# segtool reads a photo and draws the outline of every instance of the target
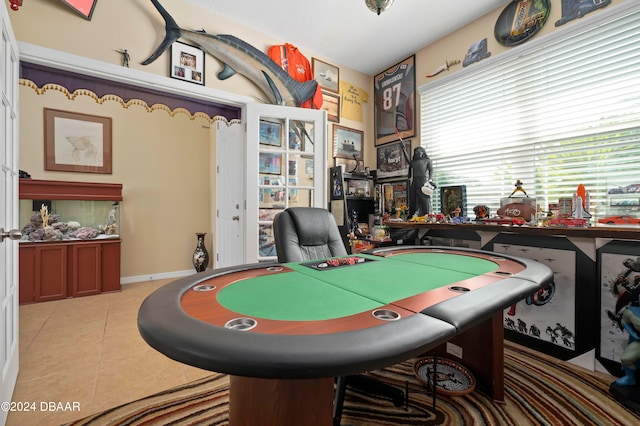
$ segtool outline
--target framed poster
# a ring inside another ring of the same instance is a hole
[[[592,313],[598,312],[597,276],[595,259],[580,244],[576,245],[571,239],[559,236],[523,235],[504,233],[500,233],[481,247],[481,249],[535,260],[551,268],[554,275],[553,283],[521,300],[504,311],[505,338],[512,341],[563,360],[568,360],[595,348],[597,340],[598,317]]]
[[[404,180],[382,183],[383,205],[383,213],[394,213],[397,208],[408,205],[408,191],[410,183],[408,179]]]
[[[375,142],[376,146],[400,139],[397,134],[399,131],[401,139],[405,139],[415,136],[415,54],[374,77]]]
[[[344,183],[342,175],[342,167],[332,167],[330,170],[330,200],[343,200],[344,194]]]
[[[607,370],[610,374],[619,376],[622,371],[620,360],[630,342],[628,331],[622,327],[621,319],[626,307],[637,303],[638,299],[635,288],[640,284],[640,244],[636,241],[597,239],[596,244],[601,246],[597,249],[598,281],[600,304],[599,309],[594,312],[599,312],[599,340],[596,353],[597,359]]]
[[[339,68],[315,58],[312,58],[312,64],[313,76],[323,90],[326,90],[337,93],[339,92]]]
[[[363,131],[356,130],[341,126],[334,125],[334,131],[333,135],[334,143],[334,157],[360,160],[362,159]]]
[[[60,0],[65,4],[75,11],[77,13],[87,20],[91,20],[92,16],[97,0]]]
[[[444,186],[440,187],[440,196],[441,212],[446,216],[453,216],[456,209],[460,209],[459,215],[462,217],[466,216],[466,185],[460,185],[458,186]]]
[[[204,51],[196,47],[180,42],[174,42],[171,47],[170,76],[174,78],[197,84],[204,85]]]
[[[407,177],[409,174],[409,165],[402,150],[402,141],[398,141],[377,148],[377,178],[382,179],[403,177]],[[404,149],[408,154],[411,150],[411,140],[404,140]]]
[[[260,152],[259,155],[259,173],[267,174],[282,175],[282,158],[281,154],[277,153],[268,153]]]
[[[262,120],[260,120],[259,127],[259,142],[261,145],[265,145],[277,147],[282,147],[282,124],[278,122],[274,122]]]
[[[84,172],[112,174],[112,118],[104,117],[45,108],[44,115],[45,170],[77,172]]]
[[[340,97],[338,94],[329,92],[322,90],[323,103],[321,109],[327,111],[327,117],[329,122],[339,123],[340,119]]]

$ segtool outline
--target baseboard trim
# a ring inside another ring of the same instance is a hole
[[[196,273],[193,269],[179,271],[167,272],[152,274],[135,276],[125,277],[121,277],[120,282],[122,285],[155,280],[175,278],[180,278],[186,276],[192,275]]]

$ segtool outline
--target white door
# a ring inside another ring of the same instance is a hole
[[[219,268],[237,265],[244,263],[245,244],[244,237],[245,209],[245,167],[244,152],[245,142],[244,133],[240,122],[235,120],[230,123],[218,119],[215,124],[216,159],[215,163],[216,189],[215,224],[216,224],[214,267]]]
[[[327,117],[325,111],[251,103],[246,105],[246,227],[245,263],[276,260],[272,223],[274,216],[285,208],[297,206],[318,207],[327,208],[326,172],[327,166]]]
[[[19,58],[16,42],[12,32],[5,1],[0,8],[0,28],[1,32],[0,59],[0,175],[0,251],[0,402],[11,401],[18,372],[18,244],[13,238],[19,238],[18,225],[18,96]],[[6,423],[7,411],[0,408],[0,426]]]

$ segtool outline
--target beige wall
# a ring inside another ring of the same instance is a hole
[[[20,116],[20,169],[28,172],[36,179],[123,183],[123,201],[121,205],[122,277],[128,277],[191,269],[191,255],[195,247],[195,232],[210,232],[209,185],[211,177],[209,171],[209,120],[199,118],[193,119],[183,112],[172,116],[165,110],[147,111],[146,107],[134,105],[125,109],[118,101],[109,101],[99,104],[90,96],[79,96],[71,100],[61,91],[48,91],[42,96],[30,87],[20,86],[20,110],[30,112]],[[102,174],[44,171],[43,128],[43,107],[111,117],[113,134],[113,170],[111,175]]]
[[[122,278],[130,281],[165,273],[192,270],[191,255],[195,247],[195,232],[207,232],[206,243],[211,254],[214,240],[211,218],[210,186],[215,187],[214,177],[210,172],[210,160],[215,151],[207,120],[180,113],[173,115],[164,110],[148,111],[145,107],[137,105],[125,107],[117,101],[100,102],[87,94],[71,97],[60,91],[50,90],[43,93],[23,84],[20,88],[20,169],[28,172],[36,179],[122,183],[124,200],[121,208]],[[148,0],[112,0],[98,2],[91,22],[84,20],[59,2],[47,0],[31,0],[24,3],[18,12],[9,11],[13,29],[19,41],[119,65],[121,57],[117,50],[127,49],[131,56],[130,67],[163,76],[168,76],[169,54],[165,54],[149,66],[139,65],[156,47],[164,36],[164,25],[160,16]],[[113,118],[113,173],[109,175],[88,173],[53,172],[44,170],[43,127],[43,111],[45,107],[109,117]],[[181,0],[163,0],[163,4],[181,26],[188,28],[203,28],[212,33],[230,33],[264,51],[271,45],[289,42],[295,44],[295,40],[280,40],[257,32],[197,8]],[[222,82],[215,76],[222,66],[216,59],[206,56],[205,81],[207,87],[252,97],[258,101],[265,96],[250,82],[239,75]],[[305,50],[303,46],[298,46],[309,60],[314,56],[340,67],[340,78],[365,89],[369,88],[370,78]],[[341,125],[363,130],[372,125],[367,121],[373,114],[369,105],[365,122],[341,120]],[[367,153],[375,162],[375,154]]]

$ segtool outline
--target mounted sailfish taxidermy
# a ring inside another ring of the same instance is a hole
[[[221,61],[225,66],[217,75],[219,79],[224,80],[238,73],[246,77],[260,88],[267,96],[271,103],[289,106],[299,106],[314,95],[317,85],[315,80],[299,82],[294,79],[275,62],[264,53],[236,37],[229,35],[216,35],[208,34],[203,31],[186,30],[179,27],[175,21],[157,0],[150,0],[164,19],[166,34],[162,42],[149,58],[143,61],[142,65],[148,65],[154,61],[177,40],[181,38],[197,45],[207,53]]]

